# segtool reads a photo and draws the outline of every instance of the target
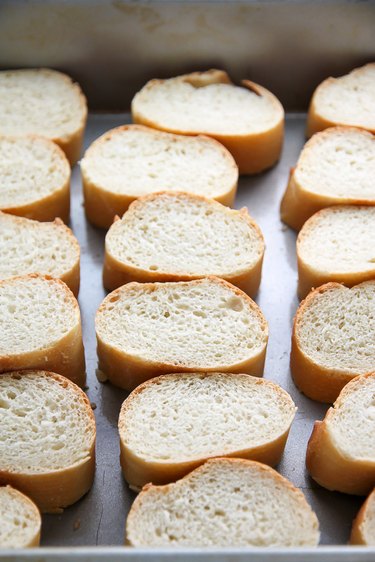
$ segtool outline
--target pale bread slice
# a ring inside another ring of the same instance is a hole
[[[135,547],[280,547],[315,546],[319,543],[319,526],[317,518],[300,490],[296,489],[290,482],[268,466],[250,460],[217,458],[210,460],[177,482],[163,486],[146,485],[133,503],[126,522],[126,543]]]
[[[240,87],[233,84],[226,72],[219,70],[211,70],[204,72],[196,72],[164,80],[150,80],[133,98],[131,109],[133,122],[178,134],[193,135],[202,134],[210,136],[222,143],[232,154],[238,166],[240,174],[251,174],[258,173],[274,165],[279,159],[283,141],[284,127],[284,110],[278,99],[266,89],[248,80],[243,80]]]
[[[375,372],[355,378],[347,384],[341,392],[333,407],[329,409],[323,421],[316,421],[308,444],[306,462],[308,470],[313,479],[322,486],[328,489],[356,495],[366,495],[375,487],[375,405],[374,401],[375,393]]]
[[[342,204],[359,205],[375,205],[375,188],[373,179],[375,175],[375,137],[367,131],[349,127],[333,127],[316,134],[306,143],[300,155],[296,167],[291,170],[288,185],[281,204],[281,217],[284,222],[296,230],[300,229],[309,217],[318,211],[326,207]]]
[[[93,224],[99,227],[108,228],[116,215],[122,216],[129,206],[131,202],[142,196],[161,191],[183,191],[209,197],[229,206],[233,204],[237,188],[238,176],[238,169],[230,153],[220,144],[213,139],[201,136],[195,137],[176,135],[137,125],[127,125],[110,130],[100,137],[88,148],[81,163],[86,215]]]
[[[80,499],[91,488],[95,469],[95,419],[88,399],[82,390],[66,378],[51,372],[26,370],[0,374],[0,422],[2,437],[0,441],[0,483],[12,485],[30,497],[37,505],[42,512],[57,512]]]
[[[368,280],[375,279],[375,207],[346,205],[323,209],[312,216],[304,225],[297,238],[298,292],[300,298],[306,297],[310,290],[331,281],[341,282],[350,287]]]
[[[34,547],[39,546],[41,526],[41,517],[38,509],[32,500],[17,490],[10,486],[0,487],[0,548],[17,548]]]
[[[0,373],[8,371],[23,369],[47,369],[65,376],[80,386],[84,386],[86,377],[80,314],[78,303],[69,288],[60,280],[36,274],[30,274],[0,281]]]
[[[64,225],[60,219],[55,219],[54,223],[40,222],[7,214],[0,211],[0,279],[5,279],[11,277],[32,273],[46,274],[60,279],[66,283],[76,297],[78,295],[80,282],[80,248],[77,240],[70,229]]]
[[[12,214],[40,221],[52,221],[57,217],[65,222],[69,222],[70,206],[70,178],[71,172],[69,163],[61,149],[52,141],[39,136],[29,135],[20,137],[8,136],[0,136],[0,209]]]
[[[189,282],[145,283],[130,283],[115,290],[106,297],[97,311],[96,322],[97,347],[99,363],[99,371],[115,385],[131,390],[144,381],[159,375],[176,372],[193,371],[218,371],[244,373],[262,376],[268,337],[268,325],[259,307],[244,293],[234,286],[216,277],[209,277]]]
[[[264,239],[259,227],[244,208],[239,211],[230,209],[212,200],[186,193],[172,193],[165,192],[142,197],[132,204],[121,220],[115,221],[106,235],[103,277],[104,285],[108,290],[112,290],[130,281],[146,282],[190,280],[209,275],[218,276],[234,284],[251,296],[256,294],[260,285],[262,264],[264,252]]]
[[[330,403],[334,402],[345,385],[356,376],[363,375],[373,370],[375,365],[375,281],[368,281],[349,289],[338,283],[328,283],[311,292],[300,305],[295,316],[292,337],[291,362],[291,370],[294,381],[299,389],[311,399]]]
[[[307,123],[307,136],[311,136],[318,131],[337,125],[347,125],[362,128],[374,133],[375,129],[375,63],[370,63],[355,69],[349,73],[338,78],[329,78],[323,81],[315,90],[309,107]]]
[[[375,546],[375,488],[365,501],[353,523],[350,540],[350,544],[355,545]]]
[[[14,135],[37,134],[52,140],[61,147],[72,166],[79,159],[87,116],[87,107],[86,100],[78,84],[74,83],[70,77],[60,72],[50,69],[38,68],[0,71],[0,135]]]
[[[123,403],[119,417],[120,459],[124,477],[133,489],[139,489],[147,483],[163,484],[177,480],[210,458],[223,456],[247,458],[275,466],[280,460],[296,410],[293,400],[285,390],[270,381],[244,374],[216,373],[179,373],[157,377],[138,386]]]

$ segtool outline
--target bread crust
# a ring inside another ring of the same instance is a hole
[[[110,298],[116,298],[118,292],[130,291],[136,283],[128,283],[127,285],[120,287],[108,295],[100,305],[96,315],[96,325],[98,368],[103,378],[108,380],[114,385],[130,391],[140,384],[150,379],[167,373],[192,372],[203,370],[209,372],[225,372],[249,374],[259,377],[263,376],[267,341],[260,351],[240,363],[223,365],[207,368],[201,366],[180,364],[177,366],[172,364],[146,360],[126,353],[103,341],[98,333],[97,324],[97,318],[105,309]],[[248,302],[258,317],[266,338],[268,340],[268,330],[267,323],[258,306],[247,295],[231,284],[214,276],[208,276],[204,279],[211,279],[231,289],[237,295]],[[151,283],[144,284],[145,289],[149,289]],[[191,282],[198,284],[203,280],[199,279]]]
[[[367,509],[371,503],[375,502],[375,487],[363,504],[354,521],[353,522],[349,544],[354,545],[360,545],[371,546],[375,545],[375,541],[368,542],[364,530],[364,525],[366,518],[367,513]]]
[[[41,523],[41,516],[39,510],[33,501],[28,497],[19,491],[15,489],[10,486],[6,486],[7,492],[12,496],[22,500],[33,512],[33,519],[35,523],[36,530],[27,543],[17,545],[18,548],[22,548],[37,547],[40,545]],[[0,548],[4,548],[4,546],[0,544]]]
[[[9,279],[0,281],[0,288],[3,283],[16,282],[20,279],[31,278],[41,278],[53,281],[60,284],[78,314],[78,322],[66,335],[49,347],[15,355],[10,354],[0,356],[0,373],[25,369],[48,369],[61,375],[69,379],[82,388],[86,381],[86,375],[84,351],[79,306],[77,300],[64,282],[46,275],[32,274],[25,276],[13,277],[10,282]]]
[[[86,215],[90,223],[99,228],[108,229],[113,222],[116,215],[121,217],[127,210],[132,202],[139,199],[133,195],[115,193],[104,188],[105,187],[95,183],[91,180],[83,165],[81,169]],[[144,131],[157,137],[169,131],[162,132],[142,125],[125,125],[112,129],[97,139],[88,149],[85,154],[88,156],[95,150],[97,146],[101,145],[121,131],[134,130]],[[230,153],[219,143],[212,138],[202,135],[197,135],[197,139],[203,139],[213,144],[217,150],[221,152],[229,167],[236,171],[237,167]],[[218,202],[230,207],[233,206],[237,188],[238,174],[236,180],[225,193],[214,198]],[[174,135],[177,142],[182,142],[188,135]]]
[[[189,131],[182,131],[176,128],[165,128],[162,123],[150,120],[143,115],[141,110],[137,110],[133,101],[131,110],[133,122],[175,134],[196,135],[203,134],[214,138],[227,148],[235,159],[241,175],[257,174],[273,166],[279,160],[283,144],[284,130],[284,110],[278,99],[267,89],[249,80],[242,80],[240,85],[260,96],[268,98],[272,103],[275,109],[279,114],[279,118],[276,124],[259,133],[248,134],[228,135],[193,129]],[[223,71],[213,69],[205,72],[196,72],[178,77],[179,79],[199,86],[218,83],[233,84],[227,73]],[[165,81],[162,80],[152,80],[146,84],[145,88],[149,89]]]
[[[356,495],[366,495],[372,490],[375,484],[375,462],[353,459],[348,456],[337,447],[329,430],[329,422],[334,414],[334,409],[340,405],[351,392],[354,386],[360,385],[362,380],[367,377],[374,377],[375,373],[370,373],[360,377],[356,377],[344,387],[335,403],[327,412],[324,420],[315,422],[312,434],[309,440],[306,455],[306,463],[307,469],[313,479],[325,489]]]
[[[279,463],[284,450],[290,427],[276,438],[261,445],[245,449],[231,451],[227,453],[218,453],[207,456],[199,456],[195,459],[175,462],[157,461],[152,462],[135,453],[126,443],[126,422],[124,418],[135,397],[146,389],[166,378],[178,380],[179,376],[184,377],[184,372],[176,375],[169,374],[149,380],[137,387],[122,404],[118,424],[120,439],[120,459],[123,475],[132,489],[140,490],[146,484],[150,482],[156,485],[166,484],[181,478],[211,458],[222,457],[236,457],[260,462],[272,466]],[[265,385],[272,386],[279,395],[286,394],[283,389],[270,381],[262,380]],[[202,377],[202,372],[192,373]],[[252,375],[237,375],[250,377]],[[205,373],[207,377],[211,373]]]
[[[107,290],[112,291],[124,284],[134,281],[142,283],[159,282],[168,282],[189,281],[208,276],[206,275],[180,274],[164,271],[153,271],[133,266],[128,263],[122,262],[114,257],[109,251],[107,242],[106,242],[103,270],[103,285]],[[228,214],[238,213],[252,229],[256,230],[258,236],[262,244],[262,252],[255,264],[245,270],[239,271],[231,275],[225,275],[221,277],[239,288],[253,298],[258,291],[261,280],[262,266],[264,254],[264,237],[257,223],[252,219],[245,207],[238,211],[230,209],[225,209]],[[129,210],[147,201],[151,201],[160,196],[169,195],[171,192],[160,192],[141,197],[135,201],[130,205]],[[184,197],[193,201],[203,201],[209,204],[213,201],[203,196],[184,193]],[[173,192],[174,196],[179,192]],[[118,217],[115,217],[115,222]]]

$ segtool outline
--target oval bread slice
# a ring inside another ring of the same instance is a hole
[[[38,509],[34,503],[25,495],[9,486],[0,487],[0,548],[22,548],[39,546],[41,526],[41,517]]]
[[[81,162],[81,168],[84,191],[86,215],[93,224],[99,227],[108,228],[116,215],[122,216],[132,202],[139,197],[161,191],[183,191],[209,197],[229,206],[233,204],[236,192],[238,179],[238,169],[230,153],[220,144],[213,139],[201,136],[193,137],[172,134],[137,125],[127,125],[110,130],[100,137],[90,146]]]
[[[32,273],[38,273],[52,276],[60,279],[66,283],[76,297],[79,291],[80,277],[80,248],[77,240],[70,229],[64,225],[59,218],[52,223],[41,222],[6,214],[0,211],[0,279],[5,279],[16,276]]]
[[[0,72],[0,135],[14,135],[37,134],[53,141],[61,147],[72,166],[78,160],[80,153],[87,116],[87,107],[86,100],[78,84],[74,83],[70,77],[60,72],[50,69],[33,69],[7,70]]]
[[[131,390],[141,383],[156,376],[173,372],[196,371],[217,371],[247,373],[262,377],[268,336],[268,325],[258,306],[244,293],[229,283],[213,277],[188,282],[166,283],[130,283],[112,292],[104,299],[96,314],[96,330],[98,347],[99,371],[115,385]]]
[[[146,485],[133,504],[126,521],[126,541],[130,546],[139,547],[279,547],[302,546],[316,546],[319,541],[319,526],[317,518],[306,501],[304,495],[287,480],[268,466],[250,460],[218,458],[210,460],[177,482],[163,486]]]
[[[220,456],[239,457],[274,465],[280,461],[296,409],[292,399],[281,387],[269,381],[243,374],[215,373],[179,373],[157,377],[138,386],[123,403],[119,417],[120,457],[124,477],[133,489],[139,489],[147,483],[162,484],[177,480],[210,458]]]
[[[297,165],[291,172],[288,185],[281,204],[281,217],[284,222],[296,230],[300,229],[309,217],[321,209],[335,205],[375,205],[375,188],[373,179],[375,175],[375,138],[371,133],[359,129],[347,127],[333,127],[314,135],[305,145],[300,155]]]
[[[95,419],[88,399],[82,390],[66,378],[51,372],[41,371],[17,371],[0,375],[0,422],[2,437],[0,441],[0,483],[14,486],[29,496],[38,506],[42,512],[57,512],[80,499],[91,487],[95,469]]]
[[[248,80],[243,80],[240,87],[234,85],[226,73],[220,70],[211,70],[204,72],[197,72],[172,78],[167,80],[151,80],[137,93],[132,102],[132,117],[134,122],[178,134],[193,135],[202,134],[210,136],[222,143],[232,154],[238,166],[240,174],[251,174],[258,173],[274,165],[279,158],[283,142],[284,112],[281,104],[273,94],[264,88]]]
[[[85,385],[85,363],[82,339],[80,312],[77,300],[67,286],[60,280],[35,274],[31,274],[0,281],[0,372],[24,369],[48,369],[65,376],[81,386]]]
[[[237,286],[251,296],[255,295],[259,287],[264,249],[264,240],[258,225],[251,219],[245,207],[239,211],[230,209],[214,201],[195,195],[184,193],[169,193],[165,192],[140,198],[132,204],[121,220],[117,220],[111,227],[106,236],[103,280],[105,288],[112,290],[130,281],[146,282],[190,280],[209,275],[221,277]]]
[[[355,545],[375,546],[375,487],[362,506],[356,518],[353,523],[350,540],[350,544]]]
[[[375,133],[375,63],[370,63],[362,67],[353,70],[348,74],[335,79],[331,77],[323,81],[315,90],[309,107],[307,125],[307,136],[310,136],[316,132],[337,125],[345,125],[358,127]]]
[[[375,405],[374,401],[375,391],[375,372],[356,378],[347,384],[341,392],[333,407],[329,409],[323,421],[315,422],[314,428],[308,444],[306,460],[307,469],[314,480],[325,488],[349,494],[362,495],[368,494],[375,487]]]
[[[350,287],[359,283],[375,278],[375,207],[355,206],[335,206],[320,211],[311,217],[304,225],[297,238],[298,292],[300,298],[304,298],[310,290],[331,281],[341,282]]]
[[[334,402],[345,385],[353,378],[370,372],[375,367],[375,281],[369,281],[353,287],[349,289],[337,283],[328,283],[311,292],[298,308],[295,318],[292,336],[291,369],[294,381],[299,389],[311,399],[330,403]]]
[[[65,222],[69,222],[70,204],[70,170],[69,163],[61,149],[54,143],[47,139],[33,135],[16,137],[0,136],[0,209],[12,214],[40,221],[52,221],[57,217]]]

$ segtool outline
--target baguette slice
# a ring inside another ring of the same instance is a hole
[[[141,196],[161,191],[183,191],[195,194],[205,195],[229,206],[233,204],[236,192],[238,179],[238,169],[230,153],[220,144],[213,139],[201,136],[193,137],[172,134],[137,125],[127,125],[110,130],[100,137],[90,146],[81,162],[81,169],[84,192],[86,216],[97,227],[108,228],[112,223],[115,215],[122,216],[132,202]]]
[[[80,386],[84,386],[86,377],[80,314],[78,303],[70,290],[62,281],[45,276],[35,274],[31,274],[0,281],[0,372],[10,371],[22,369],[50,369],[68,378]]]
[[[245,207],[239,211],[230,209],[212,200],[186,193],[172,193],[164,192],[143,197],[132,204],[121,220],[115,221],[106,235],[103,280],[105,288],[112,290],[130,281],[146,282],[190,280],[209,275],[216,275],[234,284],[251,296],[255,295],[259,288],[264,250],[263,236],[258,226],[251,218]]]
[[[375,63],[370,63],[362,67],[353,70],[348,74],[335,79],[331,77],[323,81],[315,90],[309,107],[307,125],[307,133],[308,137],[321,130],[338,125],[347,125],[365,129],[371,132],[375,133]]]
[[[250,460],[218,458],[210,460],[177,482],[163,486],[146,485],[133,503],[126,522],[126,544],[137,547],[268,547],[316,546],[319,541],[319,525],[316,515],[311,509],[301,491],[297,489],[287,480],[268,466]]]
[[[355,545],[375,546],[375,487],[362,506],[356,518],[353,523],[350,540],[350,544]]]
[[[337,283],[328,283],[311,292],[298,308],[295,318],[292,336],[291,369],[294,381],[299,389],[308,397],[323,402],[333,403],[345,385],[355,377],[370,372],[375,367],[375,281],[369,281],[349,289]]]
[[[123,403],[119,417],[120,459],[124,477],[133,489],[139,489],[147,483],[164,484],[179,479],[211,457],[223,456],[247,458],[275,466],[280,460],[296,410],[293,401],[287,392],[272,382],[243,374],[215,373],[178,373],[155,378],[137,387]]]
[[[40,221],[52,221],[58,217],[65,222],[69,222],[70,206],[70,170],[69,163],[61,149],[50,140],[34,135],[28,135],[18,137],[0,136],[0,209],[12,214]]]
[[[26,494],[36,503],[42,512],[57,512],[80,499],[91,488],[95,469],[95,419],[88,399],[82,390],[66,378],[51,372],[43,371],[17,371],[0,375],[0,424],[3,437],[0,441],[0,483],[12,485]]]
[[[225,71],[218,70],[211,70],[204,72],[196,72],[165,80],[151,80],[137,93],[132,102],[132,116],[134,122],[149,126],[157,129],[179,134],[193,135],[202,134],[210,136],[222,143],[232,154],[238,166],[240,174],[251,174],[258,173],[274,165],[280,157],[284,131],[284,110],[277,98],[266,89],[248,80],[243,80],[240,87],[234,85]]]
[[[0,548],[22,548],[39,546],[40,541],[41,521],[40,512],[34,503],[25,495],[9,486],[4,487],[0,487]]]
[[[258,306],[244,293],[232,285],[214,276],[189,282],[167,283],[130,283],[112,292],[104,299],[96,314],[96,328],[100,379],[107,378],[116,386],[131,390],[143,382],[156,376],[173,372],[216,371],[247,373],[262,377],[268,336],[268,325]]]
[[[78,84],[74,83],[70,77],[60,72],[50,69],[39,68],[34,69],[9,70],[0,72],[0,135],[14,135],[37,134],[52,140],[61,147],[72,166],[79,159],[87,116],[87,107],[86,100]]]
[[[323,421],[316,421],[308,444],[306,462],[309,473],[316,482],[327,489],[357,495],[366,495],[375,487],[375,418],[374,414],[375,378],[375,372],[356,378],[347,384],[341,392],[333,407],[329,409]]]
[[[341,282],[350,287],[368,280],[375,279],[375,207],[355,206],[336,206],[321,210],[310,218],[304,225],[297,238],[298,290],[299,298],[305,298],[311,289],[332,281]]]
[[[373,179],[375,175],[375,138],[371,133],[354,128],[346,127],[334,127],[314,135],[306,144],[301,153],[296,167],[291,172],[288,185],[281,204],[281,217],[284,222],[296,230],[300,230],[308,218],[318,211],[326,207],[342,204],[359,205],[375,205],[375,188]]]
[[[0,279],[32,273],[46,274],[64,281],[75,295],[78,296],[80,280],[80,248],[77,240],[70,229],[64,225],[60,219],[55,219],[54,223],[44,223],[6,214],[0,211]]]

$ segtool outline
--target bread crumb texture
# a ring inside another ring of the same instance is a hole
[[[9,486],[4,487],[0,487],[0,548],[20,548],[29,546],[40,533],[41,519],[38,509],[32,501],[24,495]]]

